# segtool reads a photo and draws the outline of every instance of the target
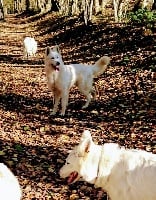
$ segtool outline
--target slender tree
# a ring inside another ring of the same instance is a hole
[[[0,20],[4,19],[4,13],[3,0],[0,0]]]

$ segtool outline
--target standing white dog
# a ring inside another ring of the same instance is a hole
[[[70,88],[75,84],[86,98],[87,100],[84,106],[82,107],[84,108],[88,107],[89,104],[91,100],[91,95],[93,82],[93,78],[103,73],[107,67],[110,61],[109,57],[105,56],[101,58],[93,65],[76,64],[64,65],[59,48],[60,47],[56,46],[52,49],[49,47],[46,48],[45,57],[45,69],[48,82],[49,89],[53,91],[54,95],[54,102],[55,102],[52,114],[56,114],[58,107],[58,105],[61,98],[62,104],[62,108],[61,115],[64,115],[68,102]]]
[[[2,163],[0,163],[0,200],[20,200],[22,196],[22,194],[19,183],[17,179],[11,171]]]
[[[69,184],[73,183],[77,181],[81,178],[86,181],[90,183],[95,185],[96,187],[100,187],[107,191],[111,199],[112,200],[156,200],[156,155],[142,150],[139,150],[120,148],[118,144],[112,144],[107,143],[102,146],[93,143],[91,135],[89,131],[84,131],[79,145],[74,148],[68,156],[66,160],[66,164],[60,169],[60,177],[64,178],[68,177],[68,182]]]
[[[23,44],[24,48],[24,56],[28,58],[30,56],[35,56],[35,55],[37,51],[37,43],[34,38],[28,37],[27,36],[24,40]]]

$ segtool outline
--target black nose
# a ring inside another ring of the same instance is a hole
[[[56,65],[60,65],[60,62],[56,62]]]

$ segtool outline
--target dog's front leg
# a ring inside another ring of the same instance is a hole
[[[55,115],[58,109],[58,107],[60,99],[60,95],[59,95],[56,93],[54,97],[54,105],[52,113],[52,115]]]
[[[64,116],[65,114],[66,108],[68,104],[69,93],[68,92],[64,92],[64,94],[62,96],[62,107],[61,116]]]

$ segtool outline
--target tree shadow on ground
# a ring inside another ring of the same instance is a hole
[[[83,23],[77,18],[70,18],[64,17],[55,19],[53,18],[42,21],[38,24],[38,30],[41,29],[40,34],[43,35],[50,33],[52,37],[47,37],[45,41],[46,45],[54,45],[59,44],[62,49],[62,53],[65,58],[65,61],[68,62],[68,60],[76,62],[80,61],[83,62],[90,62],[94,60],[97,56],[101,56],[105,54],[115,57],[119,56],[123,58],[118,64],[122,65],[123,63],[124,57],[128,57],[129,62],[125,64],[129,64],[133,67],[137,67],[147,69],[154,65],[154,54],[153,50],[154,38],[152,34],[146,35],[144,33],[145,27],[140,25],[124,24],[114,24],[102,23],[98,24],[94,23],[87,26]],[[113,64],[117,61],[117,58],[114,58]],[[64,51],[64,47],[68,48],[67,52]],[[45,24],[48,26],[45,29]],[[152,57],[150,60],[150,56]]]
[[[139,117],[144,117],[148,121],[150,115],[150,121],[154,123],[155,116],[154,118],[155,97],[156,97],[154,93],[146,91],[144,94],[130,93],[123,94],[119,92],[118,96],[114,97],[113,98],[112,94],[107,92],[105,95],[110,95],[107,99],[103,100],[98,99],[90,103],[89,107],[82,111],[82,106],[86,100],[83,100],[83,96],[78,99],[75,99],[75,94],[74,93],[70,95],[69,104],[67,108],[67,112],[65,116],[68,119],[72,117],[73,119],[82,121],[83,123],[87,125],[88,121],[96,123],[101,123],[102,121],[109,122],[117,119],[121,123],[128,122],[132,122],[141,118]],[[49,97],[37,98],[19,95],[12,93],[5,93],[0,95],[0,107],[6,111],[10,111],[22,114],[25,119],[30,122],[35,120],[36,121],[58,125],[63,125],[68,124],[68,120],[58,121],[54,119],[61,118],[58,113],[55,117],[50,115],[50,111],[52,108],[52,101]],[[95,110],[98,112],[91,112]]]
[[[34,66],[35,69],[37,67],[34,65],[40,65],[44,63],[42,59],[34,58],[23,58],[23,56],[17,54],[15,55],[9,54],[11,55],[7,54],[8,55],[4,54],[1,54],[0,57],[0,63],[4,63],[9,65],[11,66],[12,64],[16,64],[18,65],[23,64],[21,65],[26,65],[26,67],[29,67],[29,65],[31,69]],[[21,67],[20,65],[19,67]]]
[[[111,64],[105,74],[94,80],[99,88],[100,94],[95,101],[92,101],[87,109],[82,110],[81,108],[85,101],[84,97],[74,89],[70,93],[69,105],[63,118],[58,113],[54,116],[51,115],[52,101],[52,94],[45,89],[45,83],[42,79],[44,76],[42,68],[38,69],[36,59],[31,61],[26,61],[19,56],[20,46],[14,37],[13,32],[9,33],[10,44],[8,57],[4,58],[8,48],[8,44],[2,39],[3,53],[0,57],[2,61],[1,66],[2,77],[5,79],[0,82],[1,91],[0,94],[0,122],[1,128],[0,132],[1,160],[8,165],[19,178],[24,190],[24,199],[39,199],[46,198],[44,193],[51,194],[51,199],[59,199],[58,197],[52,198],[55,193],[69,199],[73,191],[84,193],[83,197],[88,195],[88,199],[97,199],[97,194],[98,190],[90,186],[84,192],[81,185],[86,186],[86,183],[78,183],[71,186],[64,190],[67,185],[65,181],[60,179],[59,174],[59,170],[64,162],[68,150],[77,143],[83,130],[87,129],[91,130],[92,135],[98,144],[102,144],[106,142],[117,142],[126,147],[144,149],[155,153],[155,90],[148,70],[149,77],[144,69],[153,69],[148,67],[154,63],[153,48],[154,50],[153,35],[144,36],[143,27],[135,26],[126,26],[122,24],[118,25],[103,23],[98,25],[92,24],[87,27],[77,19],[64,18],[56,20],[56,16],[51,17],[47,16],[44,20],[41,16],[40,20],[31,24],[31,29],[38,34],[40,52],[43,47],[59,43],[65,63],[78,62],[93,62],[105,53],[111,57]],[[20,64],[24,63],[25,69],[11,71],[10,67],[14,67],[16,63]],[[18,23],[28,23],[32,21],[33,17],[26,17]],[[33,192],[33,197],[27,196]],[[40,60],[40,53],[36,58]],[[8,30],[12,24],[7,25]],[[8,66],[3,68],[3,63]],[[17,53],[17,57],[16,55],[10,53]],[[13,22],[17,21],[17,17]],[[16,42],[18,49],[16,49]]]
[[[60,169],[63,165],[67,156],[67,148],[71,149],[69,142],[66,145],[66,150],[61,144],[46,146],[48,145],[41,145],[37,144],[31,145],[22,144],[17,142],[12,141],[0,140],[1,152],[1,155],[3,151],[3,156],[0,157],[0,162],[1,162],[7,165],[18,179],[22,190],[25,192],[30,193],[34,192],[43,191],[44,195],[50,196],[58,193],[62,191],[62,188],[67,186],[67,182],[65,179],[61,179],[59,173]],[[81,195],[89,196],[91,200],[95,199],[94,195],[92,198],[93,193],[96,196],[101,189],[95,189],[91,187],[93,185],[83,182],[78,182],[68,186],[68,189],[64,190],[64,197],[68,198],[72,193],[72,191],[76,189],[81,192]],[[86,190],[80,189],[84,185],[91,188],[87,192]],[[43,195],[42,192],[39,197],[34,199],[42,199]],[[28,185],[31,180],[31,187]],[[106,199],[106,194],[103,194],[105,197]]]

